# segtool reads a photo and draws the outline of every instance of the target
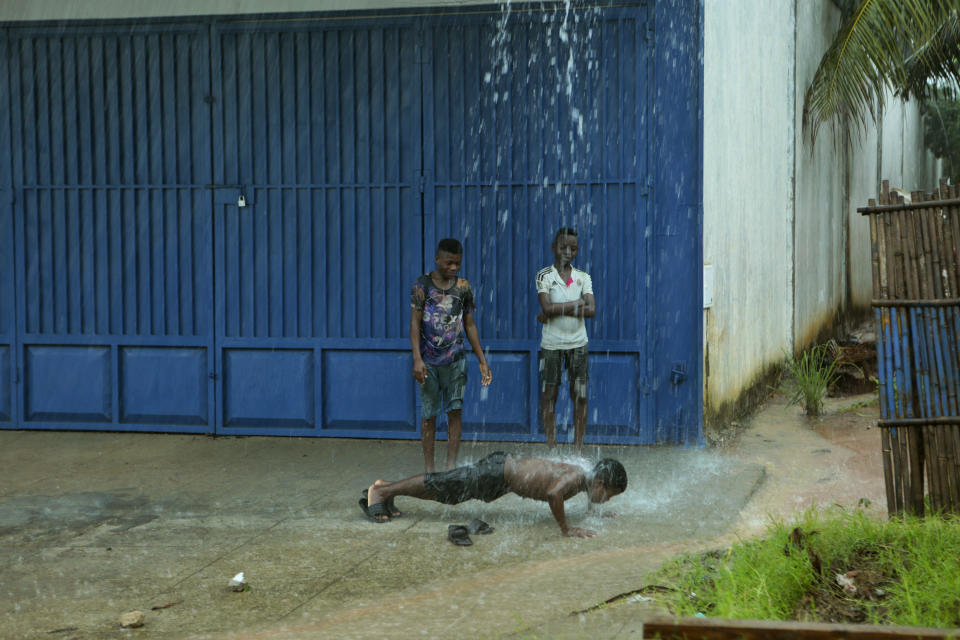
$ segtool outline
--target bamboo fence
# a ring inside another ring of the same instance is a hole
[[[927,505],[934,511],[960,513],[960,188],[941,181],[939,190],[929,194],[914,191],[908,199],[890,191],[888,181],[883,181],[879,201],[872,200],[858,212],[869,216],[872,252],[873,290],[880,397],[883,466],[889,514],[923,515]]]

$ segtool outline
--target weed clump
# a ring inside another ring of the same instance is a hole
[[[798,404],[802,406],[808,416],[820,416],[823,405],[823,398],[829,388],[839,378],[839,371],[840,359],[833,344],[827,343],[813,346],[802,353],[799,357],[789,356],[787,360],[787,366],[796,383],[796,388],[789,400],[789,404]]]

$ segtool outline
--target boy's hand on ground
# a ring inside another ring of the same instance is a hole
[[[492,381],[492,373],[488,365],[484,364],[480,364],[481,380],[482,386],[488,386]]]
[[[591,538],[596,536],[596,532],[593,530],[585,529],[574,527],[570,527],[562,534],[567,537],[587,538]]]

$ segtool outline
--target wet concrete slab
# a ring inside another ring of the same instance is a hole
[[[377,478],[398,479],[423,470],[418,441],[234,438],[137,434],[33,432],[0,432],[0,626],[1,638],[229,638],[511,637],[634,637],[644,602],[629,602],[579,615],[570,615],[643,585],[643,578],[679,551],[715,546],[727,537],[752,532],[763,513],[805,506],[824,496],[847,500],[863,492],[883,498],[882,475],[878,487],[859,421],[823,435],[795,409],[775,403],[757,415],[737,446],[713,450],[652,447],[586,447],[585,458],[616,457],[624,461],[630,481],[627,492],[609,503],[608,514],[585,517],[585,496],[567,502],[572,524],[597,529],[597,538],[563,539],[546,505],[509,495],[495,502],[449,506],[403,498],[397,501],[405,516],[383,525],[365,520],[357,504],[361,490]],[[457,547],[446,541],[447,526],[477,517],[496,527],[493,535],[475,536],[473,547]],[[543,455],[542,445],[463,444],[462,463],[504,448],[523,454]],[[134,631],[119,629],[118,615],[135,608],[146,612],[146,626]],[[226,584],[239,570],[245,573],[250,590],[234,593]]]

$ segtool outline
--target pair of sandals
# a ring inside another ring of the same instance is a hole
[[[493,533],[494,528],[489,525],[485,522],[479,519],[474,519],[467,525],[448,525],[448,539],[454,544],[458,546],[471,546],[473,542],[469,535],[484,534],[482,535]]]
[[[384,523],[389,521],[393,518],[402,516],[402,512],[397,509],[394,503],[394,498],[392,497],[382,502],[371,505],[368,505],[368,489],[364,489],[359,504],[364,514],[368,520],[377,523]]]

